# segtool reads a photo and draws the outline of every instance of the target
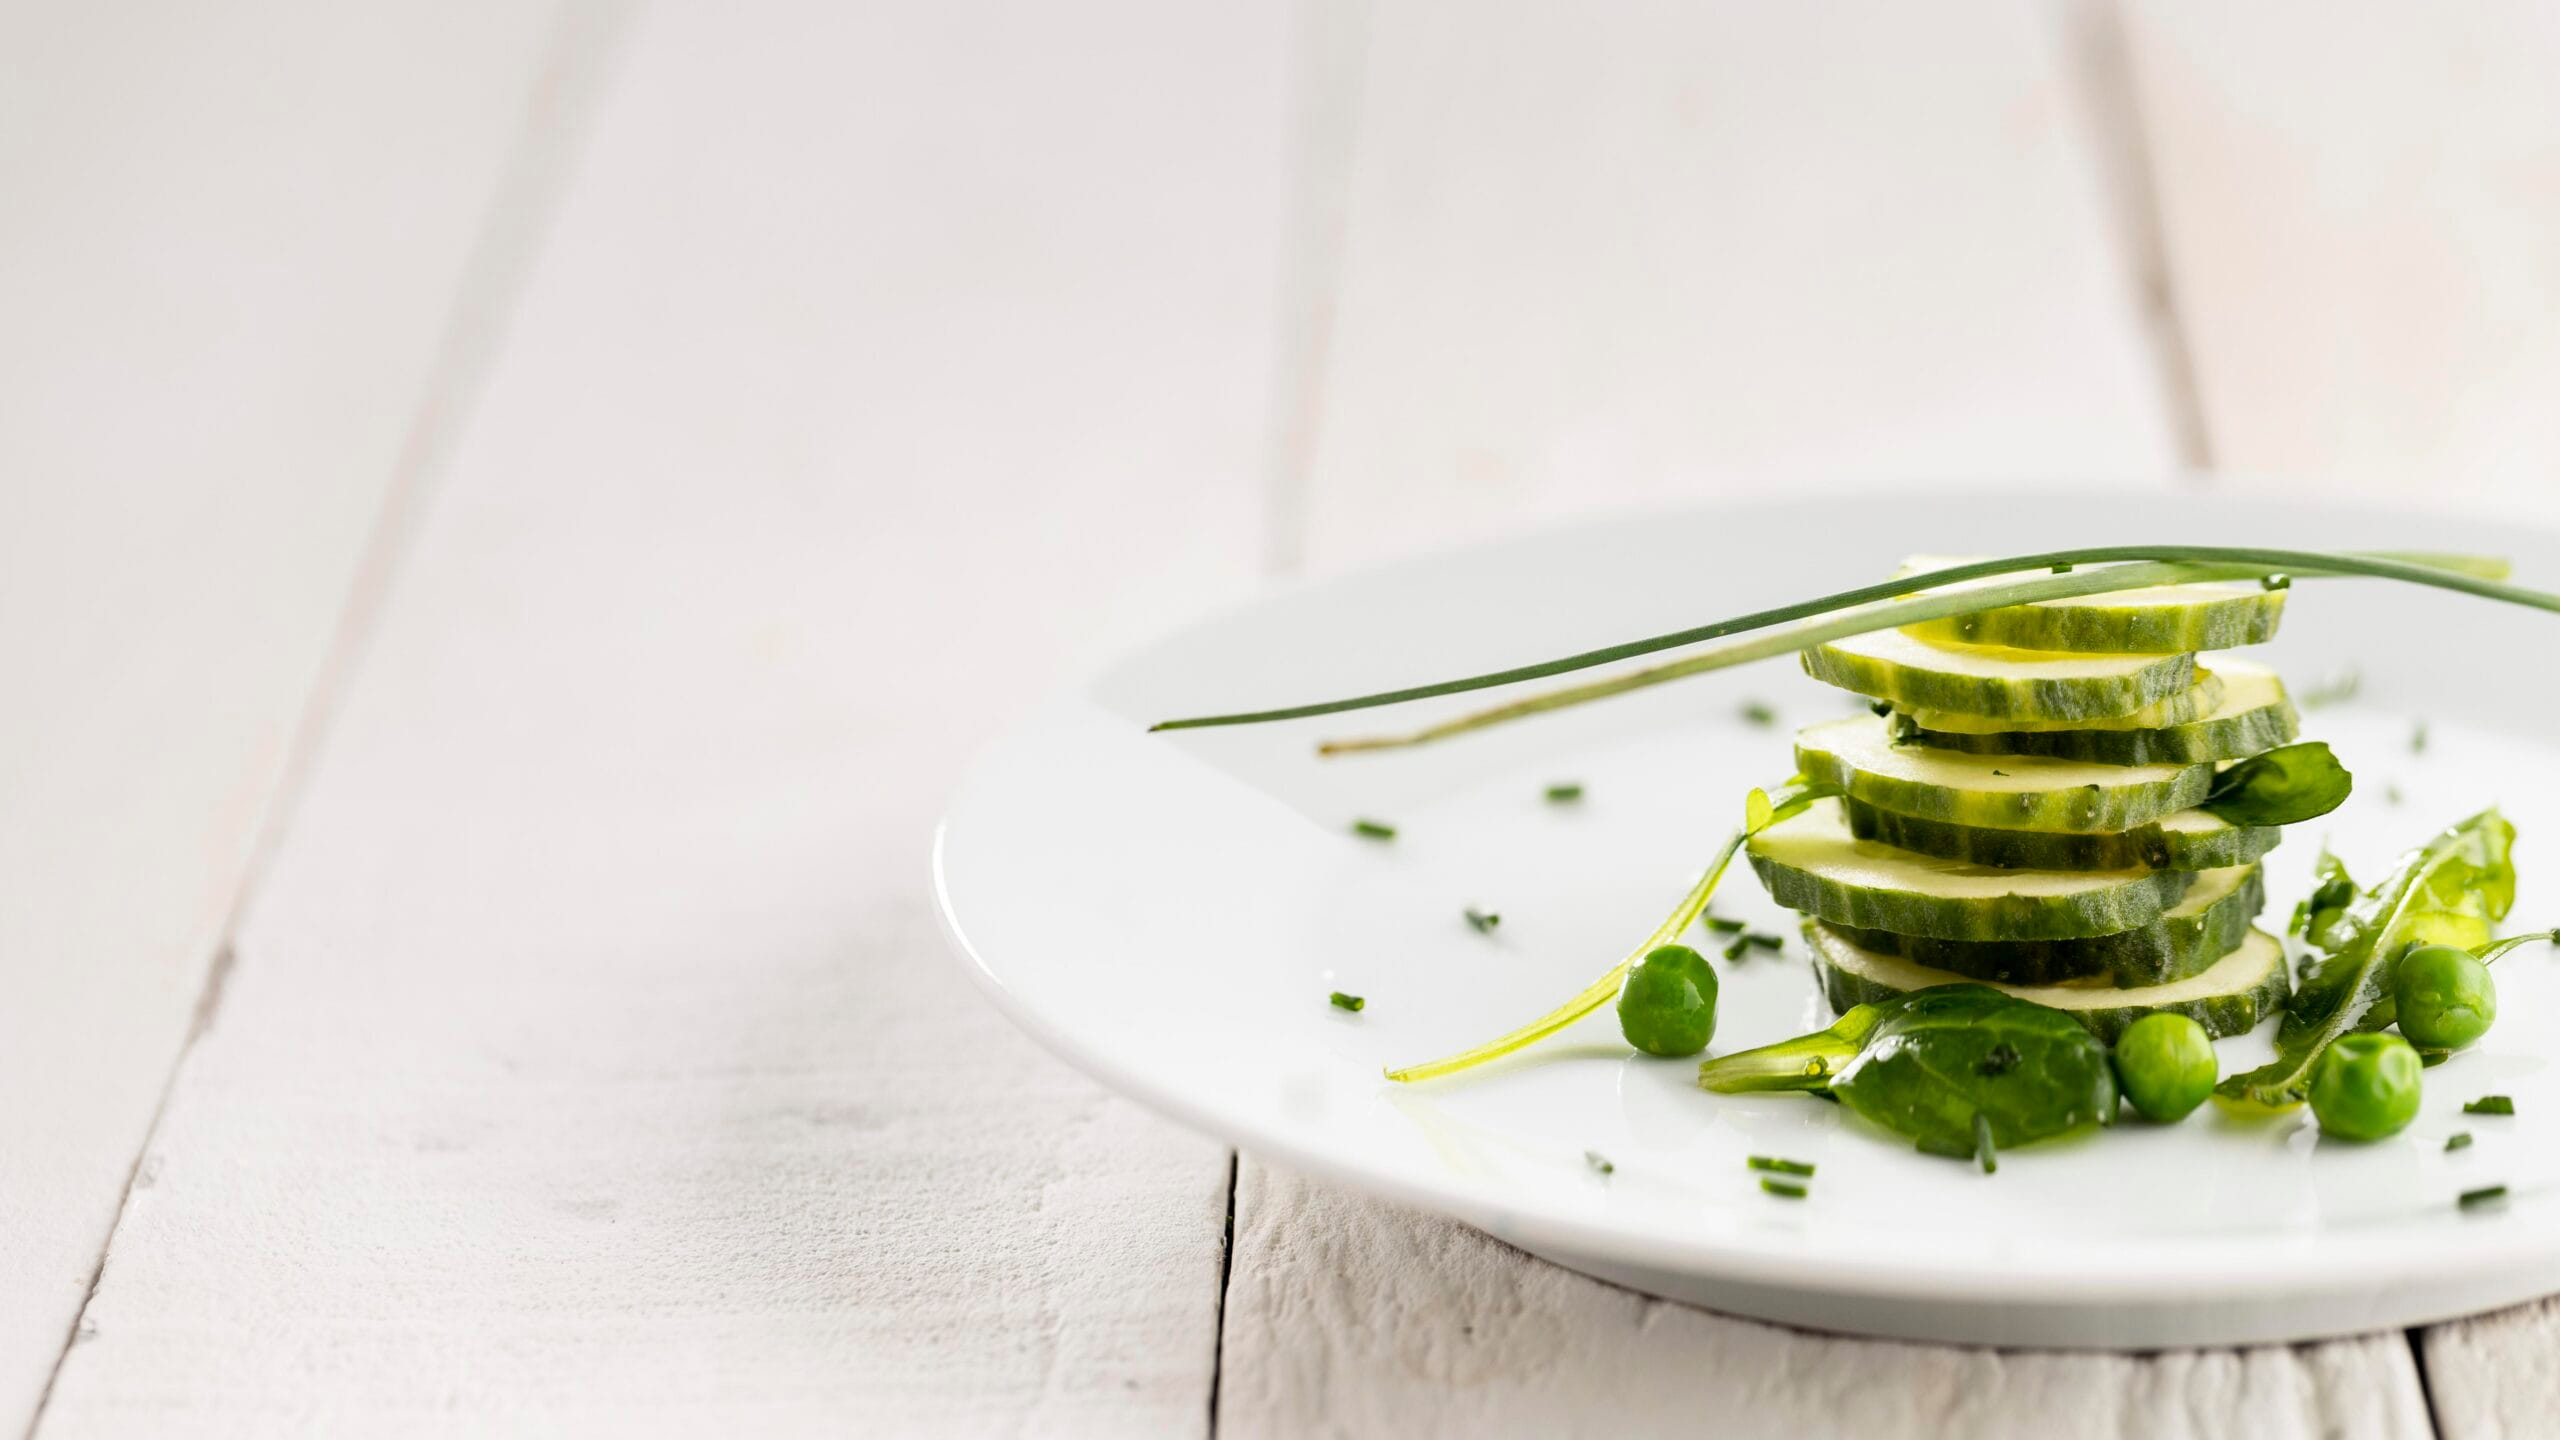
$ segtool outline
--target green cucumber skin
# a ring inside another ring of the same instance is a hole
[[[1948,898],[1844,884],[1796,866],[1778,863],[1754,849],[1747,851],[1751,865],[1774,900],[1782,906],[1855,930],[1888,930],[1898,934],[1983,943],[1999,937],[2048,941],[2102,936],[2132,930],[2156,921],[2179,901],[2194,878],[2190,872],[2158,871],[2133,883],[2065,896],[2024,897],[2015,895]]]
[[[2160,657],[2160,662],[2132,675],[2102,679],[2049,679],[1965,676],[1948,672],[1926,671],[1847,653],[1827,645],[1814,645],[1799,653],[1804,672],[1822,682],[1911,708],[1953,710],[1975,715],[2066,721],[2108,718],[2127,714],[2194,685],[2195,666],[2193,653]]]
[[[2136,928],[2086,939],[2051,941],[2008,939],[1946,940],[1903,931],[1831,921],[1836,929],[1861,948],[1897,955],[1961,977],[2015,985],[2044,985],[2103,975],[2126,988],[2166,983],[2199,973],[2240,945],[2265,904],[2263,874],[2255,868],[2231,894],[2196,916],[2161,916]]]
[[[2291,992],[2286,968],[2278,964],[2251,990],[2162,1005],[2135,1004],[2066,1011],[2105,1043],[2112,1044],[2135,1019],[2163,1011],[2184,1014],[2197,1021],[2212,1039],[2246,1033],[2270,1016],[2280,1012]],[[1837,1013],[1859,1005],[1890,1000],[1906,992],[1840,968],[1816,951],[1815,958],[1827,999]]]
[[[2293,742],[2299,733],[2299,717],[2289,700],[2234,716],[2157,729],[2130,730],[2020,731],[1974,734],[1927,730],[1899,711],[1890,719],[1894,741],[1965,753],[2029,755],[2116,765],[2199,764],[2246,758]]]
[[[1807,778],[1835,784],[1849,797],[1899,814],[1969,826],[2040,831],[2115,832],[2129,830],[2202,803],[2210,790],[2215,771],[2209,765],[2191,765],[2170,780],[2101,789],[2094,785],[2039,791],[1968,791],[1866,771],[1832,753],[1799,741],[1794,750],[1797,767]]]
[[[2277,590],[2180,607],[2107,607],[2096,603],[2102,596],[2064,606],[2012,606],[1905,626],[1906,633],[1928,641],[1999,645],[2030,650],[2125,654],[2162,654],[2234,648],[2271,641],[2280,626],[2287,591]]]
[[[2140,868],[2198,871],[2254,862],[2281,841],[2281,828],[2270,826],[2233,826],[2196,838],[2148,823],[2114,833],[2083,833],[1982,827],[1900,814],[1850,795],[1843,801],[1852,834],[1909,851],[2004,869],[2088,871]]]

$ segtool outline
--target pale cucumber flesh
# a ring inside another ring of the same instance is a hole
[[[2219,702],[2192,720],[2153,727],[2108,726],[2071,729],[1985,730],[1981,726],[2001,724],[1937,712],[1897,713],[1889,721],[1896,742],[1971,754],[2034,755],[2117,765],[2194,764],[2241,759],[2290,743],[2298,737],[2299,719],[2278,677],[2258,667],[2225,663],[2213,673],[2223,690]],[[1953,720],[1959,728],[1938,730],[1932,723]]]
[[[2088,938],[2046,941],[1994,937],[1977,940],[1949,940],[1835,922],[1859,946],[1974,979],[2025,986],[2087,979],[2123,987],[2153,985],[2190,976],[2217,961],[2245,937],[2264,905],[2264,885],[2259,867],[2253,865],[2201,872],[2176,906],[2148,923],[2119,932]]]
[[[2158,820],[2116,832],[2074,832],[1993,828],[1908,816],[1850,797],[1844,804],[1852,830],[1858,837],[1933,856],[2007,869],[2090,870],[2141,868],[2199,871],[2248,864],[2272,850],[2282,837],[2278,827],[2233,825],[2198,809],[2181,810]]]
[[[2147,587],[1991,609],[1905,627],[1922,639],[2089,653],[2176,653],[2230,648],[2272,640],[2279,626],[2288,590],[2270,590],[2255,582],[2205,582]],[[1905,576],[1965,563],[1964,559],[1915,555],[1897,573]],[[1921,593],[1940,595],[2014,582],[2019,576],[1983,577]]]
[[[1837,784],[1846,794],[1877,807],[1909,816],[1983,828],[2114,833],[2151,823],[2203,802],[2215,774],[2209,765],[2118,766],[2037,756],[1988,756],[1892,742],[1887,718],[1864,714],[1807,727],[1796,737],[1795,760],[1806,777]]]
[[[2091,729],[2147,729],[2191,722],[2213,711],[2223,700],[2224,683],[2213,670],[2198,668],[2195,682],[2187,688],[2125,715],[2057,721],[1975,715],[1960,711],[1899,707],[1896,711],[1931,730],[1955,733],[1999,734],[2014,731],[2075,731]]]
[[[2250,930],[2240,943],[2199,973],[2166,983],[2130,989],[2086,982],[2039,985],[1994,984],[2009,994],[2068,1013],[2110,1044],[2138,1017],[2164,1012],[2188,1015],[2215,1038],[2244,1033],[2280,1011],[2291,987],[2282,944],[2263,931]],[[1803,927],[1831,1004],[1838,1012],[1938,985],[1964,983],[1969,978],[1861,947],[1840,931],[1810,920]]]
[[[1954,710],[1982,716],[2074,722],[2132,713],[2195,685],[2194,655],[2079,655],[1990,646],[1942,645],[1916,639],[1898,630],[1884,630],[1811,646],[1800,653],[1804,669],[1817,679],[1912,710]]]
[[[2157,921],[2183,898],[2195,877],[2186,872],[2139,869],[2079,872],[2005,870],[1926,856],[1854,837],[1838,799],[1824,801],[1753,836],[1746,851],[1754,869],[1778,904],[1842,925],[1945,940],[2018,942],[2078,939],[2122,933]]]

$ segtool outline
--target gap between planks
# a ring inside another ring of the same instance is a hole
[[[492,366],[555,205],[577,159],[586,121],[634,15],[633,0],[568,0],[555,23],[541,70],[466,262],[424,388],[310,693],[296,721],[282,767],[224,922],[184,1038],[174,1054],[85,1287],[82,1302],[47,1375],[24,1434],[38,1436],[70,1352],[83,1336],[113,1245],[189,1054],[215,1023],[237,959],[235,936],[298,807],[338,709],[360,666],[404,558]]]

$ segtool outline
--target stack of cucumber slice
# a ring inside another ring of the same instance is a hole
[[[1841,792],[1751,839],[1749,860],[1777,900],[1798,911],[1832,1005],[1841,1009],[1933,985],[1977,980],[2072,1014],[2108,1042],[2141,1015],[2168,1010],[2194,1017],[2215,1037],[2245,1031],[2282,1008],[2290,987],[2283,946],[2253,924],[2264,901],[2258,862],[2279,840],[2275,827],[2234,824],[2200,810],[2219,768],[2293,741],[2299,721],[2280,680],[2265,668],[2197,651],[2265,641],[2275,633],[2287,592],[2250,583],[2153,588],[2003,608],[1817,645],[1802,655],[1808,674],[1874,699],[1874,713],[1810,726],[1796,736],[1801,772]]]

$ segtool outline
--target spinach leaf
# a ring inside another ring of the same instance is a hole
[[[1977,1155],[1977,1116],[1999,1147],[2020,1145],[2112,1119],[2117,1092],[2105,1049],[2085,1028],[2060,1011],[2014,998],[1984,985],[1959,984],[1931,987],[1880,1004],[1856,1006],[1824,1031],[1707,1062],[1701,1069],[1701,1086],[1718,1092],[1825,1091],[1871,1122],[1910,1138],[1924,1151],[1964,1158]]]
[[[2352,1031],[2384,1029],[2396,1016],[2390,993],[2391,967],[2411,944],[2444,943],[2468,948],[2485,944],[2490,927],[2507,913],[2514,898],[2513,827],[2494,807],[2450,827],[2401,857],[2387,879],[2342,906],[2321,909],[2304,917],[2306,939],[2320,952],[2304,967],[2276,1039],[2276,1058],[2265,1066],[2224,1079],[2216,1093],[2229,1100],[2273,1108],[2291,1107],[2305,1099],[2310,1068],[2332,1041]]]
[[[2233,825],[2276,826],[2296,823],[2330,812],[2347,799],[2352,789],[2352,777],[2324,742],[2312,741],[2284,746],[2245,760],[2218,773],[2201,808]]]

